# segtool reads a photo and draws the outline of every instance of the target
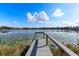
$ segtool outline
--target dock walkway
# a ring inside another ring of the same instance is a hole
[[[31,45],[29,49],[25,55],[26,56],[53,56],[48,46],[48,42],[49,44],[48,40],[52,40],[50,41],[52,42],[60,48],[62,52],[62,57],[63,55],[68,56],[79,56],[76,54],[68,48],[61,43],[59,42],[50,35],[52,34],[41,32],[35,32],[35,33],[32,44]],[[40,35],[37,34],[42,34]]]
[[[44,39],[38,39],[38,44],[37,51],[36,55],[38,56],[42,56],[40,55],[45,56],[52,56],[51,52],[49,48],[46,44],[46,40]]]

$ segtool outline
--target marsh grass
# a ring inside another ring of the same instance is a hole
[[[62,50],[58,48],[53,48],[52,50],[51,48],[52,55],[55,56],[63,56]]]
[[[67,44],[66,46],[71,50],[77,54],[79,55],[79,46],[77,45],[78,46],[74,46],[71,44]]]
[[[21,40],[17,39],[15,40],[11,40],[1,41],[0,44],[0,56],[24,56],[25,54],[28,50],[32,41],[33,40],[27,39],[23,39]]]
[[[53,47],[55,48],[50,48],[50,50],[52,54],[52,55],[57,56],[66,56],[60,48],[57,48]],[[65,46],[78,55],[79,55],[79,47],[77,46],[75,46],[71,44],[69,44],[65,45]]]

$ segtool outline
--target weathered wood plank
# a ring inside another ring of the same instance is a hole
[[[39,56],[52,56],[52,54],[49,48],[46,44],[46,40],[44,39],[39,39],[38,42],[38,46],[36,55]]]
[[[31,45],[25,56],[31,56],[33,50],[36,42],[36,40],[34,40]]]

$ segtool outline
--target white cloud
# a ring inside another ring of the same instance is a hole
[[[35,15],[32,16],[30,12],[28,12],[27,15],[27,19],[32,22],[32,21],[36,21]]]
[[[27,12],[27,18],[28,20],[33,22],[38,21],[48,21],[49,19],[49,17],[45,11],[40,11],[39,13],[35,12],[33,15],[29,12],[28,14]]]
[[[37,16],[37,20],[42,21],[48,21],[49,20],[49,16],[47,15],[45,11],[40,11],[38,15]]]
[[[53,13],[53,16],[56,17],[60,17],[64,15],[64,13],[62,9],[57,8]]]

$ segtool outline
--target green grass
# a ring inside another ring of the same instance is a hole
[[[54,48],[50,48],[51,51],[54,56],[64,56],[65,55],[63,51],[59,48],[52,47]],[[79,47],[77,46],[75,46],[71,44],[67,44],[66,47],[68,48],[78,55],[79,55]]]
[[[71,44],[67,44],[66,46],[71,50],[77,54],[79,55],[79,47],[78,46],[74,46]]]
[[[52,55],[55,56],[63,56],[63,53],[61,49],[57,48],[53,48],[52,50],[51,48]]]
[[[25,54],[29,48],[31,44],[32,40],[28,39],[20,39],[22,40],[18,39],[14,40],[8,40],[8,39],[5,41],[1,41],[0,44],[0,56],[21,56],[25,55]]]

